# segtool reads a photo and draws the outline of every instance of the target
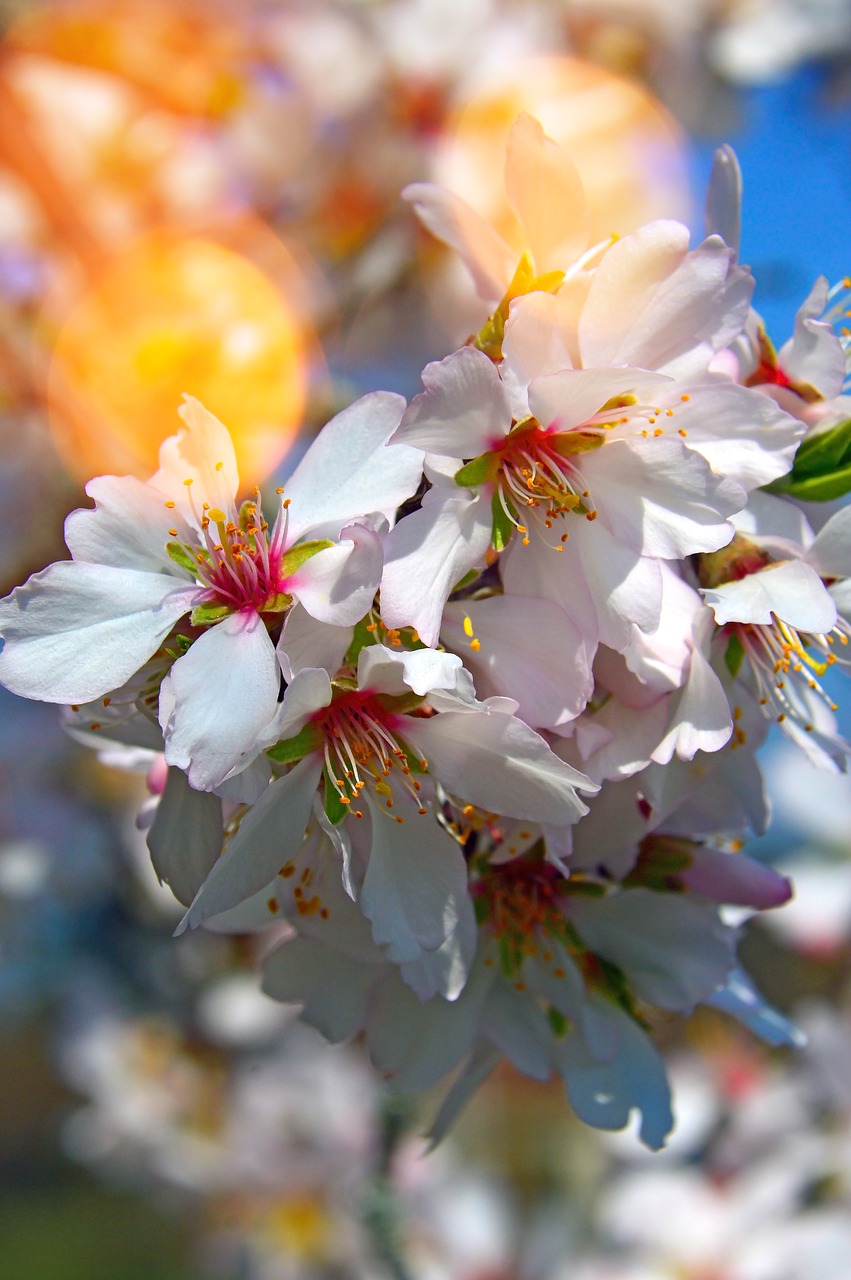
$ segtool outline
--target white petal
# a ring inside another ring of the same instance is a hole
[[[666,1009],[689,1010],[699,1001],[704,999],[725,981],[735,962],[736,932],[721,923],[717,908],[686,897],[636,888],[611,894],[603,898],[571,901],[570,916],[585,942],[594,952],[622,968],[641,998]]]
[[[423,697],[436,690],[455,691],[461,678],[462,660],[455,655],[432,649],[421,649],[413,651],[394,651],[382,645],[371,645],[361,651],[358,661],[358,684],[361,689],[371,689],[395,696],[411,691]]]
[[[437,645],[444,605],[450,593],[463,576],[483,559],[491,538],[492,521],[489,501],[468,490],[435,485],[426,495],[420,510],[406,517],[386,538],[384,546],[385,564],[381,587],[381,617],[389,627],[413,626],[426,645]]]
[[[830,595],[813,569],[802,561],[787,561],[778,563],[740,579],[703,592],[708,604],[712,607],[719,625],[732,621],[749,623],[770,624],[774,616],[798,629],[819,634],[830,631],[836,622],[836,608]]]
[[[337,415],[323,427],[285,486],[286,496],[292,500],[289,510],[289,537],[294,540],[310,529],[330,524],[340,527],[359,516],[381,511],[392,523],[397,507],[416,490],[421,476],[422,456],[416,449],[386,445],[400,421],[405,405],[403,397],[387,392],[375,392],[361,398]]]
[[[171,576],[64,560],[33,576],[0,604],[0,633],[6,640],[0,659],[0,681],[15,694],[44,701],[86,703],[120,687],[154,654],[179,618],[192,609],[198,592],[196,587],[179,587]]]
[[[565,151],[544,134],[540,122],[523,112],[512,128],[507,143],[505,177],[508,198],[525,231],[537,271],[566,270],[586,249],[589,241],[590,217],[580,175]]]
[[[687,445],[705,457],[715,471],[738,482],[748,491],[786,474],[791,467],[795,452],[804,430],[804,424],[781,410],[774,400],[755,391],[724,380],[712,385],[690,387],[689,402],[672,403],[675,412],[674,425],[683,431]]]
[[[283,701],[275,716],[260,735],[259,740],[264,749],[280,741],[296,736],[309,720],[318,712],[330,705],[332,694],[331,680],[326,669],[322,668],[302,668],[296,673],[285,691]]]
[[[147,841],[154,869],[160,882],[166,882],[178,900],[186,906],[190,902],[221,852],[223,833],[222,803],[218,797],[193,789],[181,770],[170,767],[165,788],[159,802],[153,824],[148,832]]]
[[[473,458],[498,446],[509,431],[512,419],[511,406],[495,365],[483,352],[469,346],[462,348],[440,361],[428,364],[421,375],[425,390],[414,398],[404,415],[393,441],[412,445],[434,454],[461,459]]]
[[[778,364],[793,381],[814,387],[828,400],[841,394],[846,375],[846,357],[842,345],[831,324],[817,318],[823,313],[828,301],[828,285],[824,277],[820,277],[797,313],[793,338],[779,351]]]
[[[402,197],[412,204],[423,225],[436,237],[458,252],[472,275],[479,295],[489,301],[499,301],[511,279],[517,264],[517,256],[486,220],[457,195],[435,184],[417,183],[403,188]]]
[[[611,1004],[598,1001],[601,1015],[615,1024],[621,1040],[620,1052],[613,1059],[602,1063],[594,1060],[580,1034],[572,1029],[561,1043],[559,1057],[568,1097],[577,1115],[587,1123],[606,1130],[620,1129],[626,1125],[634,1107],[641,1113],[640,1137],[653,1150],[661,1148],[673,1125],[670,1094],[663,1061],[648,1037],[632,1019]]]
[[[184,423],[175,436],[168,438],[159,449],[159,468],[149,483],[176,501],[178,509],[189,515],[190,509],[185,481],[192,480],[191,495],[198,513],[205,501],[227,513],[232,510],[239,482],[235,453],[229,433],[222,423],[194,397],[188,395],[178,412]]]
[[[282,777],[274,781],[244,819],[200,889],[176,932],[181,933],[188,927],[195,927],[208,917],[218,915],[246,900],[270,883],[287,859],[298,852],[303,840],[322,766],[321,759],[315,754],[305,758]]]
[[[845,506],[831,516],[817,535],[807,558],[812,565],[821,576],[827,578],[851,578],[851,506]]]
[[[744,325],[753,288],[752,276],[731,264],[731,251],[718,236],[712,236],[693,252],[688,252],[688,229],[676,222],[659,220],[623,237],[605,254],[595,274],[580,323],[580,342],[584,365],[631,364],[659,370],[677,377],[688,377],[705,370],[714,353],[732,342]]]
[[[461,909],[459,921],[453,933],[438,950],[424,952],[416,961],[400,966],[400,972],[405,982],[417,995],[420,1000],[429,1000],[438,994],[451,1001],[457,999],[467,983],[475,955],[478,932],[472,903],[468,895],[458,903]]]
[[[589,651],[578,629],[559,606],[550,601],[510,595],[447,605],[441,632],[443,642],[462,654],[475,679],[480,697],[496,694],[516,698],[521,718],[535,728],[554,728],[578,715],[593,692]],[[465,618],[477,645],[474,649],[465,627]]]
[[[72,512],[65,522],[65,541],[75,560],[168,574],[184,579],[187,573],[170,559],[165,547],[169,541],[187,541],[191,535],[188,526],[176,510],[165,506],[167,495],[131,476],[103,476],[88,482],[86,492],[96,503],[95,510],[83,508]],[[177,529],[177,535],[170,534],[170,529]]]
[[[516,717],[488,709],[452,712],[443,711],[429,719],[410,719],[404,730],[407,737],[428,762],[430,774],[460,798],[497,814],[555,824],[572,824],[588,809],[577,796],[577,790],[596,792],[597,785],[556,757],[542,738]]]
[[[272,642],[260,616],[251,609],[231,615],[202,634],[173,666],[161,689],[160,722],[164,732],[166,760],[187,771],[191,785],[201,790],[211,790],[250,754],[256,751],[257,737],[275,714],[281,673]]]
[[[372,604],[381,579],[383,556],[380,538],[372,530],[360,525],[349,525],[341,531],[341,542],[334,546],[322,549],[308,558],[284,584],[285,590],[301,603],[310,615],[320,621],[338,626],[352,626],[363,618]]]
[[[386,947],[389,958],[400,964],[418,959],[422,951],[436,951],[457,927],[467,895],[466,866],[459,846],[437,822],[433,812],[418,814],[416,804],[402,789],[396,789],[393,814],[380,809],[367,790],[364,794],[371,812],[372,844],[368,866],[360,897],[361,908],[372,923],[375,943]],[[394,814],[405,821],[397,824]]]
[[[735,151],[728,145],[723,145],[715,150],[706,199],[706,234],[720,236],[731,249],[738,253],[740,240],[741,215],[742,177]]]
[[[515,592],[538,593],[556,601],[569,615],[591,645],[597,640],[614,649],[625,649],[632,641],[632,624],[652,633],[658,625],[662,603],[662,578],[658,560],[640,554],[614,537],[600,520],[590,523],[581,518],[568,517],[569,541],[563,554],[556,554],[547,548],[523,547],[516,538],[508,551],[509,562],[504,573],[505,589]]]
[[[613,397],[635,392],[642,401],[662,393],[670,385],[669,380],[657,374],[641,369],[607,368],[590,369],[566,370],[537,377],[529,388],[529,403],[532,414],[546,427],[566,431],[583,425]]]
[[[262,990],[278,1001],[302,1004],[301,1018],[334,1044],[348,1039],[363,1027],[367,1018],[369,997],[382,972],[376,965],[355,961],[340,952],[333,951],[309,939],[296,938],[286,942],[268,957],[265,963]]]
[[[389,1077],[395,1089],[418,1090],[432,1086],[470,1050],[480,1024],[481,1003],[493,982],[492,971],[477,963],[464,990],[455,1002],[436,998],[424,1004],[401,982],[385,982],[372,1009],[366,1032],[366,1039],[371,1058]]]
[[[725,517],[744,506],[745,493],[736,482],[714,474],[704,459],[676,439],[646,439],[613,439],[583,460],[583,473],[606,526],[619,540],[644,555],[677,560],[688,554],[718,549],[730,541],[734,530]]]
[[[497,982],[491,987],[483,1012],[483,1026],[489,1039],[499,1048],[517,1070],[536,1080],[548,1081],[552,1073],[552,1028],[543,1010],[526,995],[516,992],[504,982]]]
[[[277,649],[285,680],[291,682],[298,671],[304,668],[324,668],[332,678],[340,668],[353,637],[353,628],[349,626],[336,626],[317,621],[300,605],[296,604],[287,614]]]
[[[682,759],[692,760],[699,750],[709,752],[720,750],[729,740],[734,725],[727,696],[721,681],[699,649],[694,648],[687,683],[676,699],[670,728],[652,754],[652,759],[658,763],[667,764],[675,753]]]

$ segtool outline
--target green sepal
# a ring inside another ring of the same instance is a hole
[[[265,751],[270,759],[279,763],[291,763],[299,761],[312,752],[317,750],[321,747],[322,741],[321,731],[315,723],[309,722],[293,737],[281,741]]]
[[[570,1023],[566,1016],[551,1005],[547,1011],[547,1019],[556,1038],[563,1039],[570,1027]]]
[[[499,945],[500,966],[505,976],[510,977],[514,976],[520,968],[521,960],[516,946],[512,943],[507,935],[503,934],[499,939]]]
[[[182,544],[175,542],[167,542],[166,549],[169,556],[173,561],[191,573],[193,577],[197,576],[198,568],[198,563],[194,555]]]
[[[317,553],[334,545],[332,541],[324,539],[316,539],[296,544],[283,556],[280,567],[280,574],[285,579],[294,574],[303,564]]]
[[[789,473],[764,487],[770,492],[784,494],[808,501],[826,501],[838,498],[851,491],[851,419],[847,419],[826,430],[805,439],[798,448],[792,469]]]
[[[190,620],[192,625],[200,627],[207,626],[220,621],[229,615],[233,611],[226,605],[222,605],[209,603],[196,605],[192,611]]]
[[[604,885],[595,881],[581,879],[577,876],[571,876],[564,886],[564,891],[570,895],[599,898],[606,895],[606,889]]]
[[[428,773],[428,768],[423,766],[423,757],[418,753],[413,750],[405,740],[394,734],[395,739],[405,756],[406,761],[412,775],[413,774],[423,776]]]
[[[358,622],[353,629],[353,637],[345,655],[344,664],[356,667],[361,651],[377,642],[374,630],[368,630],[368,618],[366,617]]]
[[[324,810],[331,824],[335,826],[340,824],[346,816],[349,806],[343,804],[335,787],[330,779],[326,767],[323,771],[324,787]]]
[[[460,487],[476,488],[489,481],[494,479],[498,465],[498,461],[495,454],[488,451],[465,464],[454,474],[454,482]]]
[[[411,692],[399,695],[379,694],[375,695],[375,700],[387,711],[392,714],[408,714],[420,707],[425,700],[424,696]]]
[[[563,432],[551,434],[546,441],[560,456],[567,457],[593,451],[601,447],[604,442],[604,438],[600,433],[577,430],[571,430]]]
[[[564,281],[564,271],[554,271],[535,276],[533,263],[528,253],[524,252],[509,286],[495,311],[482,327],[473,340],[473,345],[495,361],[501,359],[505,325],[508,317],[511,302],[516,298],[535,291],[549,293],[554,293]]]
[[[612,962],[598,955],[593,953],[600,975],[603,980],[603,991],[626,1012],[631,1016],[635,1018],[635,997],[628,980],[622,970]]]
[[[166,648],[165,651],[169,657],[175,660],[187,653],[193,642],[194,637],[189,637],[184,634],[180,633],[175,636],[175,641],[176,649]]]
[[[450,597],[456,593],[466,588],[474,583],[480,575],[478,569],[470,569],[455,585],[450,593]]]
[[[517,527],[505,510],[498,494],[496,492],[492,498],[492,530],[491,541],[493,548],[497,553],[503,551],[508,544]],[[509,510],[516,516],[516,512],[509,506]]]
[[[724,653],[724,662],[731,676],[735,678],[738,674],[745,656],[745,651],[741,640],[737,633],[733,633],[730,637]]]
[[[292,596],[283,592],[279,592],[269,596],[263,604],[259,612],[266,613],[282,613],[288,610],[293,602]]]
[[[238,515],[238,523],[240,530],[244,533],[248,532],[249,528],[253,528],[255,524],[255,518],[257,507],[256,501],[252,499],[246,499],[241,504]]]

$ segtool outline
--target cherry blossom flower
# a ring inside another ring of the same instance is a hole
[[[384,450],[404,405],[400,397],[376,392],[340,414],[313,445],[291,479],[271,530],[263,514],[259,493],[236,508],[238,480],[232,444],[224,426],[190,398],[181,411],[185,428],[162,446],[159,470],[147,485],[129,477],[100,477],[87,487],[97,507],[72,513],[65,526],[72,558],[36,575],[0,606],[0,627],[6,643],[0,658],[0,677],[13,692],[50,701],[86,703],[121,686],[164,645],[183,618],[182,631],[170,644],[176,657],[163,682],[159,704],[168,762],[188,769],[191,784],[204,790],[221,781],[275,712],[281,674],[271,633],[295,599],[316,617],[342,624],[354,623],[370,604],[381,574],[381,541],[368,523],[351,523],[374,512],[392,520],[399,503],[417,486],[420,458],[411,448]]]
[[[568,826],[587,810],[576,792],[595,790],[593,782],[555,757],[543,739],[513,714],[515,704],[499,698],[479,703],[458,657],[426,649],[396,652],[376,643],[360,650],[356,678],[331,678],[325,669],[302,668],[287,688],[280,711],[265,733],[271,758],[292,766],[272,783],[243,820],[193,901],[184,923],[192,925],[234,907],[263,888],[286,860],[300,851],[320,784],[326,824],[339,831],[345,885],[372,924],[373,938],[397,963],[408,963],[443,946],[469,909],[464,862],[457,843],[437,820],[434,789],[437,784],[469,804],[509,816]],[[347,831],[365,820],[370,834],[361,873]]]

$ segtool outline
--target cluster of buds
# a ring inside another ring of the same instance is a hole
[[[433,1129],[437,1138],[501,1057],[537,1080],[560,1074],[574,1110],[593,1126],[620,1128],[637,1109],[644,1141],[661,1147],[673,1121],[665,1068],[651,1036],[657,1020],[713,1003],[777,1041],[795,1037],[740,972],[725,903],[756,910],[780,905],[791,893],[787,880],[739,852],[743,836],[766,825],[766,803],[755,751],[773,719],[821,766],[843,768],[847,752],[823,675],[847,653],[851,512],[840,508],[815,536],[794,499],[840,497],[849,476],[844,301],[819,281],[800,311],[793,340],[775,353],[751,308],[752,276],[737,260],[739,174],[732,152],[719,152],[710,187],[707,239],[692,250],[685,226],[665,220],[589,247],[582,187],[570,160],[528,115],[511,132],[504,176],[518,236],[513,247],[451,192],[419,184],[405,193],[428,228],[462,254],[490,314],[464,347],[423,370],[423,392],[412,400],[375,391],[325,425],[266,515],[258,489],[243,502],[227,429],[191,398],[150,482],[103,476],[87,486],[95,508],[73,512],[65,527],[71,557],[34,576],[0,605],[0,678],[15,694],[69,704],[68,727],[88,743],[148,752],[158,802],[146,811],[154,868],[188,910],[180,927],[273,932],[263,984],[334,1042],[362,1035],[375,1064],[397,1089],[424,1090],[458,1069]]]

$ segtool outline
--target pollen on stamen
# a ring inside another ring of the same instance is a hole
[[[681,435],[681,437],[686,438],[688,434],[688,433],[685,429],[681,428],[679,428],[677,433]]]
[[[174,509],[176,505],[175,501],[169,500],[164,503],[164,506],[168,509]]]
[[[267,900],[267,908],[271,914],[276,914],[279,910],[279,905],[277,901],[273,896]]]
[[[224,465],[223,461],[218,461],[215,465],[215,470],[218,472],[222,470]]]
[[[682,394],[679,399],[683,402],[687,402],[691,399],[690,395],[686,394]]]

